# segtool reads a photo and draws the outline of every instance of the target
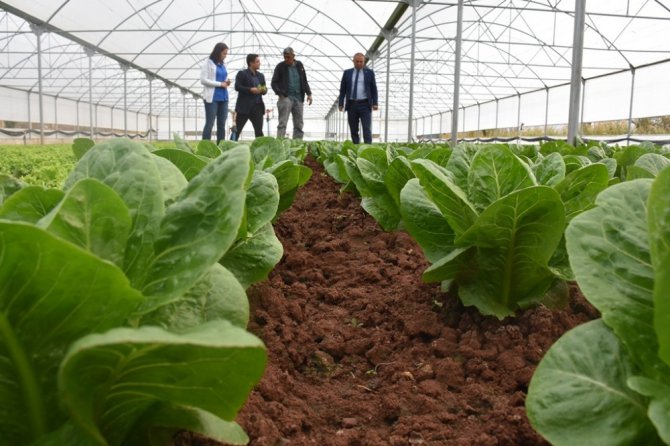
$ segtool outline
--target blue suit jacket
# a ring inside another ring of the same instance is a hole
[[[250,92],[250,89],[259,85],[265,85],[265,79],[263,74],[259,72],[256,73],[260,84],[255,84],[250,70],[248,68],[237,73],[235,83],[235,89],[238,93],[235,110],[238,113],[245,115],[249,115],[260,97],[260,103],[263,104],[263,110],[265,110],[262,95],[257,95]]]
[[[353,83],[352,76],[354,72],[354,68],[352,68],[344,71],[341,82],[340,88],[340,92],[338,100],[338,106],[344,106],[345,110],[348,110],[350,106],[350,102],[349,100],[352,95],[352,89]],[[378,105],[378,92],[375,78],[374,71],[365,67],[363,68],[364,80],[364,85],[366,94],[370,107]]]

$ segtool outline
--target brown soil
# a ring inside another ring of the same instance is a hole
[[[339,194],[339,186],[309,157],[305,163],[314,171],[312,178],[299,192],[292,207],[283,214],[274,226],[286,253],[267,280],[248,289],[252,312],[249,329],[266,343],[269,359],[267,371],[236,419],[251,437],[251,446],[308,445],[342,446],[415,445],[547,445],[527,421],[524,405],[527,388],[534,369],[545,352],[565,331],[598,315],[573,286],[568,309],[558,311],[539,306],[502,321],[481,315],[473,308],[464,308],[455,296],[441,292],[438,285],[421,283],[421,272],[429,265],[416,244],[405,232],[384,233],[351,193]],[[195,440],[190,444],[213,444]]]

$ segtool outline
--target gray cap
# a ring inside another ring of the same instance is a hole
[[[283,54],[287,55],[295,55],[294,50],[290,47],[288,47],[283,50]]]

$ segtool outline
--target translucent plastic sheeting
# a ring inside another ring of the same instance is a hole
[[[44,94],[58,99],[44,106],[54,108],[54,113],[46,111],[44,119],[54,119],[60,103],[69,105],[71,111],[58,114],[58,122],[73,121],[78,114],[78,125],[96,124],[118,128],[155,126],[196,133],[203,120],[199,66],[219,40],[229,44],[228,68],[232,75],[244,67],[247,53],[258,53],[261,58],[261,72],[270,77],[284,47],[291,46],[305,65],[314,95],[314,105],[304,108],[307,120],[323,120],[333,111],[343,70],[352,66],[351,57],[356,52],[367,53],[377,74],[381,111],[388,107],[391,121],[400,121],[408,116],[410,82],[414,84],[413,117],[431,119],[452,109],[457,1],[311,0],[14,0],[0,2],[0,29],[3,51],[0,60],[0,86],[36,93],[40,77]],[[473,0],[464,2],[460,102],[459,107],[479,107],[478,112],[458,112],[471,129],[475,113],[482,129],[497,121],[500,128],[518,126],[518,95],[569,83],[572,49],[574,0],[512,1]],[[670,2],[666,0],[587,0],[582,77],[586,79],[586,101],[596,89],[593,77],[637,67],[633,113],[643,115],[667,114],[668,68],[641,68],[645,65],[670,59]],[[567,122],[567,100],[561,89],[549,91],[548,124]],[[521,105],[538,108],[521,121],[543,121],[547,109],[540,99],[521,99]],[[604,115],[628,116],[628,105],[617,99],[616,112],[608,108]],[[383,31],[386,26],[397,29],[397,36],[390,41],[390,64],[386,58],[388,42]],[[38,75],[37,34],[41,33],[42,75]],[[588,102],[586,115],[598,118],[598,102]],[[497,116],[492,119],[490,101],[500,98]],[[413,10],[416,14],[415,48],[411,45]],[[0,104],[0,120],[15,106]],[[81,109],[90,96],[98,110]],[[276,98],[269,93],[265,105],[274,109]],[[598,93],[629,96],[629,88],[619,91]],[[390,74],[388,104],[385,95],[387,70]],[[414,77],[409,77],[412,52],[415,60]],[[30,106],[31,120],[35,120],[37,103]],[[94,50],[90,58],[84,47]],[[326,132],[325,122],[318,131]],[[383,132],[383,125],[372,131]]]

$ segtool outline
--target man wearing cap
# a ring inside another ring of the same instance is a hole
[[[282,137],[286,136],[286,131],[289,115],[292,115],[293,125],[293,139],[302,139],[304,135],[303,128],[303,103],[307,94],[307,102],[310,106],[312,102],[311,90],[309,86],[303,64],[299,61],[295,60],[295,55],[294,50],[290,47],[286,47],[283,52],[284,61],[279,63],[275,68],[272,79],[271,84],[272,89],[278,97],[277,104],[278,117],[277,136]]]

